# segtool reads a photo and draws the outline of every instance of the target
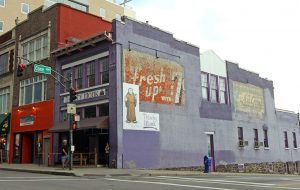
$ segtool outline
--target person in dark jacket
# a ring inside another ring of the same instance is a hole
[[[205,154],[204,159],[204,173],[209,173],[209,159]]]

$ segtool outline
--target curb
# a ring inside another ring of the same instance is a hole
[[[78,176],[73,172],[65,172],[53,171],[49,171],[35,170],[25,169],[9,168],[0,168],[0,170],[7,171],[25,172],[30,173],[46,174],[54,175],[69,176]]]

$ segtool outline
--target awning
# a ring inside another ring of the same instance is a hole
[[[5,134],[9,133],[10,129],[10,116],[11,114],[9,113],[5,113],[7,114],[1,114],[0,117],[0,134]]]
[[[77,130],[96,129],[107,129],[108,127],[108,116],[102,116],[104,117],[100,117],[94,118],[84,119],[78,122],[79,124]],[[69,131],[70,127],[70,122],[68,121],[64,121],[66,122],[62,122],[48,130],[51,132],[64,132]]]

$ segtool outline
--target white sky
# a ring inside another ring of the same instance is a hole
[[[297,112],[300,107],[300,90],[299,86],[300,52],[300,0],[133,0],[129,5],[133,7],[137,14],[137,19],[143,21],[149,21],[150,24],[171,32],[177,38],[199,46],[201,52],[212,49],[223,59],[239,63],[240,67],[260,74],[261,77],[273,80],[275,91],[275,103],[277,108],[285,109]]]

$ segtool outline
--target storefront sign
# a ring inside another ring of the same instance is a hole
[[[140,86],[131,84],[123,83],[123,117],[124,121],[123,124],[123,128],[129,130],[136,130],[155,131],[159,131],[159,114],[155,113],[151,113],[141,112],[139,110],[139,87]]]
[[[233,84],[234,92],[234,96],[235,110],[237,111],[251,113],[261,117],[264,115],[265,111],[265,107],[263,89],[256,86],[250,84],[246,84],[234,81]]]
[[[34,120],[35,120],[34,116],[23,116],[25,117],[21,117],[20,120],[20,126],[24,126],[33,125],[34,124]]]
[[[0,134],[4,134],[9,133],[10,127],[10,114],[1,114],[0,117]]]
[[[176,62],[160,58],[157,58],[151,55],[131,50],[132,51],[124,50],[124,83],[134,84],[139,86],[139,97],[141,101],[157,103],[162,104],[169,104],[184,105],[185,101],[184,76],[184,71],[183,67]]]
[[[104,96],[106,95],[106,89],[100,89],[96,90],[87,92],[77,93],[77,99],[74,101],[79,101],[81,100],[94,98]],[[63,100],[64,103],[68,103],[69,101],[69,96],[65,96]]]

